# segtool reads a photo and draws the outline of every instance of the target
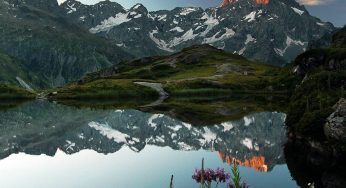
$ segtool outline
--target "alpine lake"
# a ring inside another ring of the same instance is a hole
[[[137,105],[145,101],[53,101],[43,100],[21,101],[1,101],[0,112],[0,177],[1,187],[7,188],[28,187],[72,188],[76,187],[91,188],[97,187],[110,188],[118,187],[123,188],[135,187],[150,188],[158,188],[169,187],[172,174],[174,187],[198,187],[199,185],[191,178],[195,170],[201,168],[201,160],[204,159],[204,167],[214,169],[223,168],[230,174],[233,160],[237,162],[243,180],[253,188],[270,187],[292,188],[298,186],[294,178],[294,172],[285,162],[290,159],[291,152],[286,148],[287,137],[285,125],[286,114],[280,111],[280,106],[285,105],[285,99],[268,96],[248,96],[215,99],[201,98],[191,98],[169,99],[158,105]],[[217,187],[228,187],[225,182]]]

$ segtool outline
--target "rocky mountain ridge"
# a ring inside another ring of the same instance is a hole
[[[75,0],[68,0],[61,5],[67,17],[73,19],[92,33],[112,41],[122,48],[132,52],[139,57],[146,56],[161,55],[178,51],[194,44],[209,44],[233,53],[239,54],[251,59],[278,65],[289,63],[299,54],[305,51],[310,41],[315,40],[334,30],[334,26],[310,15],[306,9],[293,0],[261,1],[248,0],[226,1],[219,7],[205,9],[194,7],[178,7],[172,10],[148,11],[142,4],[138,4],[127,10],[115,2],[105,1],[92,5],[84,5]]]
[[[148,11],[143,5],[138,4],[127,10],[119,4],[109,1],[103,1],[93,5],[86,5],[74,0],[69,0],[60,5],[54,0],[35,0],[31,1],[19,0],[0,0],[0,52],[14,60],[1,61],[3,67],[9,67],[9,62],[17,62],[20,75],[9,71],[0,77],[0,83],[23,85],[28,85],[33,88],[43,88],[61,86],[69,82],[80,79],[86,73],[93,72],[120,62],[139,57],[171,54],[195,44],[209,44],[233,53],[242,55],[253,60],[279,65],[287,64],[298,54],[304,51],[309,42],[333,31],[334,27],[329,23],[324,23],[320,20],[311,16],[305,9],[293,0],[285,0],[271,1],[267,4],[250,0],[238,0],[222,7],[204,9],[195,7],[178,7],[172,10]],[[23,82],[19,82],[17,77],[19,77]]]

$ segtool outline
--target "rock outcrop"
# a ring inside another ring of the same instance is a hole
[[[333,141],[335,141],[341,143],[346,143],[346,100],[342,97],[338,102],[338,103],[333,106],[334,111],[327,119],[327,121],[324,127],[324,131],[327,138]]]

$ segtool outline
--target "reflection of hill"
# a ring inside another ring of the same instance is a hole
[[[263,159],[255,157],[262,156],[268,166],[268,171],[277,164],[283,163],[281,146],[285,143],[285,133],[283,126],[285,115],[280,113],[270,112],[257,113],[244,117],[239,120],[203,127],[196,127],[161,114],[144,113],[136,110],[103,110],[77,109],[43,101],[33,101],[17,108],[0,113],[0,158],[5,158],[13,153],[23,152],[34,155],[44,154],[53,156],[58,148],[67,153],[72,154],[85,149],[91,149],[104,154],[116,152],[124,145],[139,153],[146,145],[167,146],[177,150],[196,150],[203,149],[220,151],[226,156],[234,156],[245,165],[255,167]]]

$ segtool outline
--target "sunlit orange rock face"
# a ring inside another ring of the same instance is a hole
[[[269,3],[270,0],[256,0],[256,3],[259,4],[265,4],[265,5]]]
[[[230,4],[237,2],[237,0],[223,0],[220,5],[220,7],[224,7]],[[266,5],[271,1],[269,0],[254,0],[254,2],[256,2],[258,4],[262,4]]]
[[[226,162],[230,165],[232,165],[234,162],[235,161],[238,165],[252,168],[256,170],[257,171],[263,172],[267,172],[268,171],[268,167],[266,163],[265,162],[265,157],[261,156],[255,156],[250,159],[246,159],[245,161],[241,161],[233,157],[228,156],[223,153],[224,152],[219,152],[219,156],[222,161]]]
[[[221,4],[220,3],[220,7],[224,7],[228,5],[236,2],[238,0],[223,0]]]

